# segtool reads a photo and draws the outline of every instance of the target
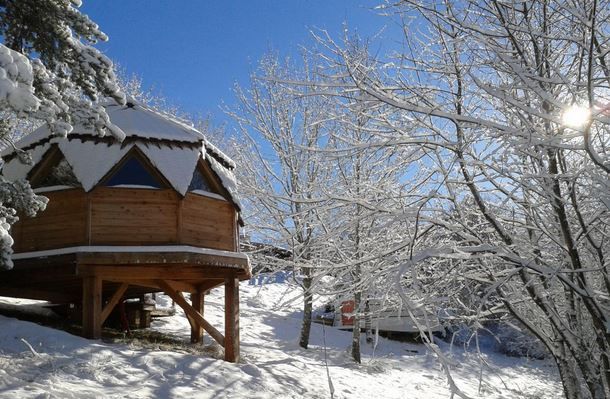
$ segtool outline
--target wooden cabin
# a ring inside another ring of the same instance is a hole
[[[85,125],[77,126],[67,139],[53,136],[46,126],[40,128],[17,143],[17,148],[28,151],[33,161],[32,166],[22,163],[12,148],[4,152],[2,173],[7,180],[27,178],[36,192],[49,198],[46,210],[31,218],[24,216],[12,227],[14,269],[0,272],[0,295],[45,300],[60,304],[76,304],[82,306],[83,336],[95,339],[100,338],[102,325],[119,301],[152,292],[164,292],[183,308],[190,322],[192,342],[201,342],[204,329],[225,349],[225,360],[239,361],[239,281],[250,277],[249,259],[239,252],[240,209],[235,189],[234,163],[206,140],[200,132],[178,120],[132,101],[123,106],[114,104],[106,106],[111,122],[123,130],[127,137],[120,143],[112,137],[100,137]],[[224,284],[225,296],[225,318],[224,335],[203,318],[205,291]],[[191,293],[190,302],[183,296],[183,292]]]

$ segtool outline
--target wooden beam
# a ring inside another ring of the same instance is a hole
[[[226,269],[218,267],[200,266],[194,266],[186,264],[175,265],[161,264],[137,265],[133,264],[127,265],[115,266],[117,263],[105,266],[101,265],[84,264],[78,265],[78,274],[81,276],[96,275],[105,280],[122,281],[128,282],[134,280],[142,280],[143,276],[152,280],[205,280],[209,278],[224,278],[235,272],[235,269]]]
[[[239,279],[235,277],[225,279],[225,360],[231,362],[239,362],[240,354],[239,325]]]
[[[92,339],[97,339],[101,338],[101,331],[102,281],[98,276],[88,276],[83,279],[83,295],[82,310],[83,336]]]
[[[170,281],[162,280],[158,280],[157,282],[167,295],[175,301],[185,312],[189,316],[210,334],[221,346],[225,347],[225,338],[219,331],[206,321],[201,314],[196,311],[186,300],[183,295],[172,286]]]
[[[158,285],[156,280],[145,280],[143,279],[135,280],[129,279],[129,286],[137,286],[149,288],[155,291],[163,291]],[[177,291],[190,293],[197,292],[197,288],[193,284],[183,281],[177,281],[173,280],[172,284],[176,289]],[[124,282],[124,281],[114,277],[105,277],[105,281],[118,282]]]
[[[18,271],[33,270],[52,267],[57,268],[58,272],[75,275],[76,273],[76,254],[64,254],[60,255],[57,255],[45,257],[18,259],[13,259],[14,265],[12,270],[0,272],[3,276],[5,273],[9,274]]]
[[[203,292],[199,291],[191,294],[191,302],[194,309],[203,316],[204,314],[204,296]],[[204,331],[202,327],[196,323],[193,324],[195,325],[191,324],[191,343],[198,343],[203,342],[203,333]]]
[[[210,269],[219,269],[226,268],[233,272],[238,268],[242,273],[246,273],[248,269],[248,260],[241,256],[221,255],[215,255],[192,252],[155,252],[153,247],[151,247],[151,252],[84,252],[76,254],[77,258],[77,263],[91,265],[157,265],[169,265],[174,264],[204,266],[211,266]]]
[[[36,264],[33,259],[31,264],[16,263],[14,268],[10,270],[0,272],[0,282],[4,285],[18,285],[22,283],[29,285],[35,283],[51,283],[55,281],[62,280],[78,279],[76,265],[72,264],[43,264],[45,263]]]
[[[203,293],[204,293],[216,287],[220,286],[224,284],[224,279],[210,279],[202,283],[197,286],[197,290]]]
[[[101,313],[100,320],[102,325],[106,320],[114,308],[122,298],[129,285],[126,283],[122,283],[114,293],[106,305],[103,309]]]
[[[81,293],[76,291],[73,295],[67,292],[61,292],[42,290],[28,287],[18,286],[0,286],[0,296],[3,296],[17,298],[23,298],[40,300],[44,300],[55,303],[68,303],[78,301],[80,298]]]

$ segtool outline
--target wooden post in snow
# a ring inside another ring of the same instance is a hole
[[[102,321],[101,317],[102,309],[102,280],[97,276],[85,276],[82,281],[83,285],[82,316],[83,336],[90,339],[97,339],[101,338],[101,331]]]
[[[194,309],[203,316],[204,314],[204,294],[201,290],[191,294],[191,302]],[[191,323],[191,343],[201,343],[203,340],[203,336],[204,330],[202,326],[197,323]]]
[[[235,277],[225,278],[225,360],[231,362],[239,362],[240,355],[239,334],[239,279]]]

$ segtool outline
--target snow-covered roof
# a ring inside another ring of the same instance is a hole
[[[187,123],[169,115],[155,111],[147,107],[132,101],[128,101],[126,106],[122,106],[114,104],[106,106],[106,109],[111,121],[122,129],[128,138],[134,136],[152,139],[193,142],[198,142],[204,138],[203,134]],[[93,133],[92,129],[87,131],[85,127],[76,126],[75,131],[81,130],[85,133],[89,132]]]
[[[206,160],[230,195],[234,203],[239,207],[234,173],[235,163],[217,148],[206,140],[203,134],[187,123],[169,115],[155,111],[130,99],[125,106],[109,103],[104,105],[112,123],[122,129],[126,136],[125,140],[121,143],[110,137],[100,138],[93,129],[77,123],[67,139],[54,136],[47,126],[42,126],[16,143],[16,148],[29,150],[33,165],[25,165],[12,153],[16,151],[12,148],[4,150],[1,156],[7,160],[1,172],[9,180],[24,179],[54,143],[58,146],[85,191],[90,191],[133,147],[137,147],[156,169],[163,175],[176,191],[184,195],[187,191],[199,158]]]
[[[120,128],[125,134],[126,138],[136,138],[152,140],[161,140],[194,143],[200,142],[205,139],[204,135],[188,123],[170,115],[156,111],[129,98],[126,105],[122,106],[112,102],[105,103],[104,107],[112,123]],[[54,135],[47,125],[43,125],[32,133],[24,137],[15,144],[19,148],[25,148],[42,141],[48,140]],[[74,124],[73,134],[78,134],[98,136],[93,127],[78,122]],[[2,152],[3,157],[14,151],[10,148]]]

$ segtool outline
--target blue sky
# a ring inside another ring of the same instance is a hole
[[[364,36],[369,36],[392,26],[392,21],[375,13],[372,9],[383,0],[244,0],[234,1],[216,0],[212,1],[112,0],[84,0],[81,10],[97,23],[110,38],[109,42],[97,45],[101,50],[124,68],[128,74],[137,73],[146,85],[158,89],[169,101],[189,113],[211,114],[217,123],[226,118],[219,108],[220,103],[232,103],[231,89],[235,82],[245,84],[258,59],[271,49],[283,56],[297,55],[299,46],[311,40],[309,30],[322,28],[339,38],[345,21],[351,29]]]

